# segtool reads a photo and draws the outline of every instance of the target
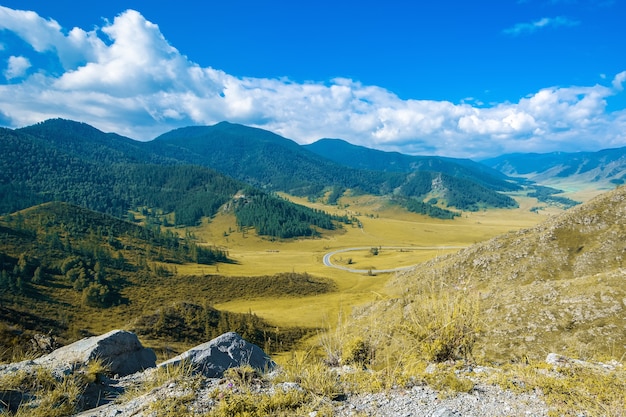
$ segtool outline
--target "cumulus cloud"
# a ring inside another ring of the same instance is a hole
[[[32,11],[14,10],[0,5],[0,30],[4,29],[13,32],[29,44],[37,52],[51,52],[56,53],[63,67],[68,70],[78,65],[92,60],[97,53],[107,48],[95,31],[87,32],[79,28],[74,28],[65,34],[61,26],[54,19],[47,20]]]
[[[4,72],[6,79],[9,80],[21,77],[25,75],[27,70],[31,67],[31,63],[27,58],[20,56],[10,56],[8,60],[8,64],[7,68]]]
[[[89,32],[76,28],[66,32],[55,21],[43,19],[33,12],[18,11],[0,7],[0,29],[10,30],[27,42],[36,52],[56,54],[63,66],[61,74],[54,73],[43,67],[28,70],[28,76],[0,86],[0,112],[10,127],[29,125],[52,117],[62,117],[85,122],[105,131],[112,131],[137,139],[151,139],[166,131],[177,127],[198,124],[210,125],[224,120],[267,129],[302,143],[308,143],[323,137],[342,138],[359,145],[414,154],[431,154],[477,158],[518,151],[546,151],[604,147],[626,145],[626,112],[608,114],[605,109],[607,96],[622,94],[626,71],[615,76],[611,86],[547,88],[529,95],[516,103],[503,103],[485,107],[468,100],[459,104],[446,101],[422,100],[404,100],[382,87],[365,85],[352,79],[338,78],[325,82],[297,83],[287,79],[240,78],[210,67],[201,67],[183,55],[164,38],[157,25],[148,21],[138,12],[129,9],[101,27]],[[20,75],[17,60],[12,71],[7,70],[4,75]]]
[[[531,34],[539,30],[550,27],[566,27],[577,26],[580,22],[561,16],[551,18],[545,17],[532,22],[527,22],[519,23],[502,31],[504,34],[515,36],[527,34]]]
[[[622,71],[614,77],[612,84],[614,89],[619,91],[623,91],[624,88],[623,85],[626,80],[626,71]]]

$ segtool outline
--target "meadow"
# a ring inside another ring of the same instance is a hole
[[[325,327],[335,322],[339,316],[350,311],[352,307],[387,297],[384,286],[395,273],[356,273],[328,267],[323,264],[323,258],[326,253],[349,248],[365,248],[361,250],[335,254],[331,259],[333,264],[356,269],[384,269],[411,266],[507,232],[533,226],[558,210],[554,209],[531,212],[529,208],[537,206],[536,200],[520,195],[515,196],[521,206],[516,209],[489,210],[477,212],[466,212],[453,220],[441,220],[407,212],[376,197],[368,196],[343,197],[337,206],[330,206],[284,195],[296,203],[337,214],[355,216],[360,224],[347,225],[340,229],[324,233],[318,238],[286,240],[267,239],[248,232],[237,231],[234,216],[228,213],[221,213],[191,230],[201,243],[226,248],[234,263],[209,266],[190,264],[177,267],[178,275],[194,275],[217,274],[228,276],[259,276],[287,272],[305,273],[334,280],[338,291],[303,298],[283,297],[240,299],[214,305],[217,309],[235,312],[253,312],[277,326]],[[367,248],[382,248],[375,256]]]

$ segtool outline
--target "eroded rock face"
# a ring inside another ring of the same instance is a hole
[[[272,370],[276,365],[259,347],[246,341],[237,334],[233,332],[228,332],[210,341],[195,347],[180,355],[160,364],[159,366],[176,365],[187,362],[206,376],[210,378],[217,378],[221,377],[226,369],[245,365],[249,365],[254,368],[263,372]]]

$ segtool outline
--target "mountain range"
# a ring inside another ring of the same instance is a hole
[[[442,217],[453,217],[453,210],[475,210],[488,207],[515,207],[516,201],[501,192],[517,190],[521,187],[502,174],[470,161],[441,158],[423,158],[424,163],[401,171],[381,170],[371,166],[357,168],[344,165],[299,145],[293,141],[264,130],[223,122],[213,126],[191,127],[173,130],[148,142],[139,142],[116,134],[104,133],[83,123],[59,119],[54,119],[20,129],[0,131],[0,163],[3,168],[0,183],[4,198],[0,202],[0,212],[7,213],[47,201],[64,201],[120,217],[139,207],[148,207],[166,215],[173,224],[192,225],[201,218],[213,215],[219,207],[243,189],[249,188],[246,194],[282,192],[317,199],[326,197],[334,202],[346,192],[389,196],[392,201],[413,210]]]
[[[481,161],[482,163],[507,175],[526,178],[532,181],[549,184],[561,181],[576,182],[597,185],[595,187],[612,188],[616,185],[624,184],[626,180],[626,147],[607,149],[595,152],[579,152],[573,153],[557,152],[541,154],[532,153],[522,154],[509,154]]]
[[[306,146],[265,130],[224,122],[211,126],[198,126],[175,129],[147,142],[141,142],[112,133],[104,133],[84,123],[60,119],[53,119],[24,128],[0,130],[0,189],[4,197],[0,200],[0,213],[7,213],[47,201],[64,201],[120,217],[139,207],[150,207],[163,214],[174,224],[194,225],[202,217],[211,217],[220,206],[246,187],[265,193],[283,192],[333,204],[346,193],[386,196],[390,201],[412,211],[437,217],[452,218],[461,212],[493,207],[516,207],[516,201],[505,193],[527,190],[541,201],[568,208],[577,202],[557,196],[560,190],[537,185],[564,178],[586,182],[600,188],[612,188],[626,179],[626,148],[583,153],[525,154],[507,155],[479,162],[470,160],[431,156],[414,156],[376,150],[354,145],[339,139],[322,139]]]

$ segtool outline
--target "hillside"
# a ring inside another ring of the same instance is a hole
[[[174,130],[158,137],[150,145],[151,149],[164,155],[173,155],[186,162],[209,167],[254,186],[306,196],[320,195],[323,190],[334,185],[346,188],[358,189],[362,192],[373,193],[380,193],[383,185],[389,180],[389,176],[354,170],[343,167],[304,149],[293,141],[264,130],[223,122],[212,126],[188,127]]]
[[[334,285],[328,281],[303,274],[277,274],[273,276],[225,277],[219,275],[179,276],[176,269],[184,264],[213,265],[233,262],[225,249],[209,246],[200,242],[189,232],[184,238],[156,226],[144,227],[80,207],[64,203],[52,202],[0,217],[0,362],[15,349],[28,347],[28,338],[35,333],[49,333],[63,342],[70,341],[114,327],[130,327],[154,340],[165,340],[168,344],[201,342],[229,329],[245,333],[261,345],[270,338],[287,348],[307,332],[299,329],[281,328],[281,336],[274,335],[274,328],[251,313],[245,314],[226,313],[210,307],[215,303],[250,297],[303,296],[334,291]]]
[[[138,142],[113,134],[104,133],[84,123],[55,119],[17,130],[1,129],[0,134],[0,187],[5,197],[0,202],[0,213],[6,213],[46,201],[66,201],[120,217],[140,207],[147,207],[166,216],[159,221],[180,225],[194,225],[203,217],[211,217],[217,209],[246,185],[272,192],[277,191],[312,198],[324,197],[332,204],[348,191],[353,194],[369,194],[401,197],[399,203],[425,214],[446,218],[455,217],[448,207],[465,210],[493,207],[516,207],[514,199],[498,192],[516,187],[501,178],[492,180],[490,176],[473,167],[444,169],[451,172],[422,171],[409,173],[376,171],[346,167],[307,150],[294,142],[267,131],[224,122],[213,126],[189,127],[171,131],[150,142]],[[416,179],[421,182],[445,183],[445,192],[435,192],[437,207],[430,204],[432,190],[420,194],[414,186]]]
[[[481,328],[474,355],[488,359],[502,361],[543,358],[550,351],[591,358],[620,357],[626,352],[626,305],[625,269],[626,249],[626,186],[604,194],[583,205],[571,209],[532,228],[506,234],[472,246],[457,253],[432,260],[398,276],[389,282],[389,289],[400,297],[394,307],[413,305],[424,301],[424,296],[434,291],[438,297],[460,297],[464,300],[476,300],[480,306]],[[373,308],[370,314],[383,316],[390,322],[395,322],[396,309],[385,303]]]

